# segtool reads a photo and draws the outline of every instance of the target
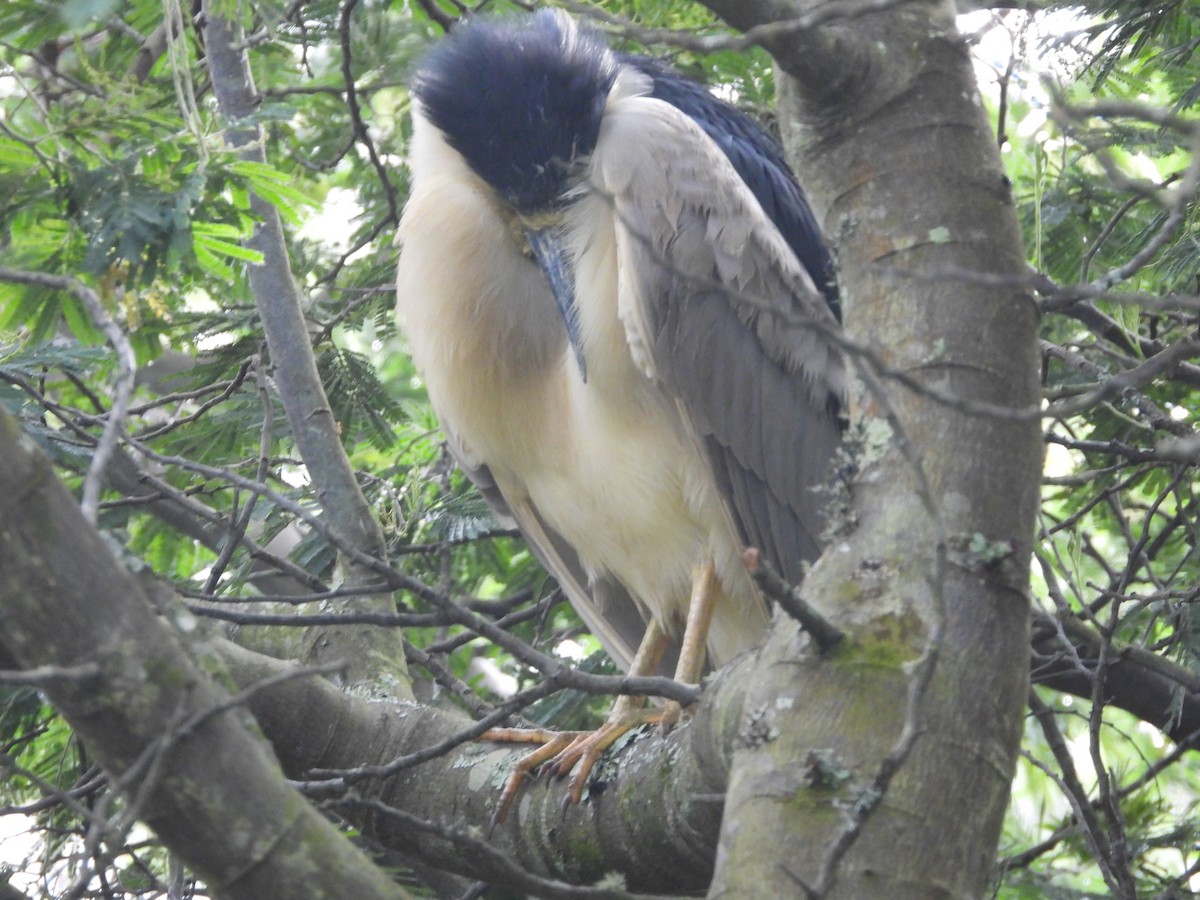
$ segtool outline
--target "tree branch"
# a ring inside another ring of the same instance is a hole
[[[1134,647],[1112,647],[1108,652],[1104,702],[1122,709],[1153,725],[1184,746],[1197,747],[1200,734],[1200,694],[1194,674],[1147,651]],[[1096,668],[1106,641],[1100,634],[1076,619],[1057,620],[1042,612],[1035,610],[1032,650],[1032,674],[1033,682],[1091,700]]]
[[[704,890],[711,875],[730,758],[745,725],[740,710],[750,659],[743,658],[710,682],[691,722],[660,739],[657,729],[647,729],[602,764],[580,806],[566,806],[568,781],[539,779],[525,786],[509,820],[490,834],[491,847],[519,861],[532,875],[590,885],[616,871],[632,890],[681,893]],[[411,757],[426,760],[387,778],[356,779],[351,795],[379,802],[423,822],[418,826],[404,816],[379,816],[368,806],[339,805],[340,812],[372,839],[429,864],[498,883],[507,883],[505,867],[461,851],[452,839],[431,840],[426,823],[486,831],[512,765],[527,751],[509,744],[463,742],[464,726],[472,724],[460,715],[419,705],[367,701],[348,696],[324,681],[309,679],[286,681],[250,701],[249,708],[278,751],[287,774],[300,780],[313,772],[345,771],[377,759],[379,771],[396,770],[386,762]],[[291,666],[222,641],[215,647],[235,684],[252,683]],[[320,781],[314,788],[344,792],[343,782]],[[290,712],[305,709],[303,720]]]
[[[335,529],[351,544],[374,556],[382,556],[383,536],[364,498],[338,436],[337,424],[318,374],[296,284],[291,271],[280,217],[273,204],[253,194],[250,208],[259,222],[248,245],[262,254],[263,263],[249,266],[249,281],[263,325],[278,388],[298,448],[315,486],[315,492]],[[205,41],[209,71],[221,113],[229,123],[226,140],[248,160],[265,164],[262,128],[250,122],[259,102],[243,47],[244,39],[240,26],[222,16],[222,8],[205,2]]]
[[[139,815],[223,898],[398,898],[404,893],[283,781],[269,751],[246,730],[232,711],[212,713],[229,699],[197,668],[131,576],[118,565],[98,533],[84,521],[72,497],[56,478],[49,462],[6,413],[0,411],[0,557],[6,561],[0,572],[0,645],[23,669],[98,667],[99,674],[83,679],[50,679],[41,687],[136,806]]]
[[[279,213],[267,199],[251,194],[251,210],[258,221],[248,247],[262,253],[262,264],[249,266],[248,278],[262,322],[280,396],[297,446],[332,531],[348,545],[375,559],[384,558],[384,536],[359,486],[340,439],[338,427],[317,369],[296,283],[292,274]],[[236,20],[225,18],[221,5],[205,1],[205,47],[210,75],[220,111],[229,123],[226,139],[248,160],[265,164],[262,128],[251,119],[259,103],[245,51],[244,33]],[[355,682],[378,684],[381,669],[387,669],[387,681],[405,695],[412,695],[400,637],[391,631],[321,627],[306,637],[308,661],[341,659],[349,663],[348,679]],[[371,568],[347,562],[346,583],[351,586],[378,581]],[[385,596],[375,601],[379,611],[392,611],[392,599]]]

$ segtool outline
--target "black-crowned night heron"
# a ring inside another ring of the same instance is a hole
[[[433,52],[413,83],[412,191],[399,229],[398,307],[412,353],[456,458],[504,520],[513,520],[615,662],[637,675],[656,672],[668,643],[682,633],[677,679],[698,682],[706,650],[715,667],[762,639],[769,613],[742,560],[749,545],[793,583],[819,552],[823,503],[818,491],[841,436],[836,411],[845,386],[844,365],[827,336],[834,327],[832,265],[811,213],[777,145],[750,118],[653,60],[620,55],[561,13],[546,10],[515,24],[476,21],[461,26]],[[577,801],[594,758],[616,735],[647,716],[622,697],[605,727],[561,752],[549,766],[562,774],[580,761],[571,791]],[[524,767],[559,752],[557,742]]]

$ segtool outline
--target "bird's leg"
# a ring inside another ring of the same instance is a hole
[[[719,586],[713,562],[707,559],[696,567],[693,576],[687,619],[674,679],[678,682],[692,684],[699,683],[706,655],[707,641],[709,631],[719,593]],[[664,704],[660,721],[664,732],[669,731],[678,721],[682,713],[682,708],[678,701],[670,700]]]
[[[589,732],[558,732],[542,729],[496,728],[484,732],[479,739],[506,742],[537,743],[543,745],[518,761],[502,793],[493,817],[493,825],[503,823],[522,783],[544,762],[550,774],[565,775],[574,768],[575,772],[569,785],[568,802],[578,804],[592,769],[604,751],[631,729],[641,724],[658,720],[662,710],[644,710],[645,698],[621,694],[615,703],[607,719],[599,729]],[[659,624],[652,618],[632,661],[628,674],[632,676],[650,675],[655,672],[669,642],[669,637]]]
[[[522,783],[542,764],[550,774],[563,775],[575,770],[569,786],[568,803],[578,803],[593,767],[605,750],[631,729],[645,723],[658,722],[668,731],[680,718],[683,709],[677,701],[669,701],[659,710],[646,710],[644,697],[620,695],[604,724],[593,732],[559,732],[543,729],[497,728],[484,732],[479,739],[505,742],[536,743],[542,745],[518,761],[497,805],[492,825],[504,822]],[[712,560],[705,560],[694,570],[686,624],[675,675],[675,681],[692,684],[699,682],[705,659],[708,634],[719,593],[719,585]],[[627,673],[632,676],[650,675],[656,671],[670,639],[658,622],[652,618]]]

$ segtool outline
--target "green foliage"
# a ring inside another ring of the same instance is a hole
[[[317,356],[318,368],[323,383],[335,403],[335,414],[343,429],[344,436],[356,443],[360,440],[368,441],[379,450],[386,450],[393,442],[392,425],[400,416],[400,407],[376,378],[371,361],[361,354],[338,347],[332,347]]]
[[[543,649],[580,651],[586,671],[612,670],[524,544],[496,522],[483,499],[453,466],[393,320],[394,229],[407,191],[408,75],[439,27],[418,4],[358,3],[343,34],[343,2],[244,4],[267,162],[245,162],[227,149],[208,89],[204,52],[190,23],[148,68],[141,63],[164,14],[160,0],[8,0],[0,5],[0,254],[3,266],[75,279],[93,289],[138,356],[137,386],[114,476],[103,495],[99,526],[124,554],[189,598],[228,605],[274,594],[289,599],[340,586],[337,552],[317,525],[324,523],[275,389],[276,371],[245,276],[264,257],[247,243],[258,224],[251,197],[269,203],[286,223],[288,261],[302,290],[313,351],[345,446],[373,512],[385,527],[392,565]],[[1062,107],[1108,99],[1176,112],[1193,124],[1200,85],[1196,14],[1186,3],[1092,1],[1069,40],[1039,46],[1017,11],[1000,17],[1020,58],[1006,85],[1006,164],[1034,268],[1060,286],[1088,286],[1145,253],[1146,263],[1070,306],[1048,292],[1042,331],[1050,449],[1034,594],[1041,611],[1102,633],[1115,658],[1147,654],[1161,670],[1193,686],[1200,664],[1200,555],[1196,551],[1197,489],[1194,461],[1157,453],[1160,442],[1193,434],[1200,405],[1200,372],[1189,358],[1073,412],[1057,410],[1195,335],[1198,288],[1200,276],[1195,196],[1173,209],[1169,192],[1194,176],[1194,131],[1139,113],[1051,115],[1053,103],[1036,85],[1039,64],[1057,69]],[[1080,771],[1085,803],[1112,808],[1100,818],[1109,839],[1129,847],[1128,876],[1144,896],[1189,896],[1199,779],[1161,732],[1182,712],[1182,687],[1156,729],[1117,709],[1040,689]],[[0,401],[48,451],[67,483],[78,489],[112,406],[119,367],[102,331],[77,299],[66,292],[0,281]],[[54,874],[47,892],[80,871],[89,818],[57,800],[40,807],[50,784],[92,805],[107,796],[67,726],[28,688],[0,693],[0,808],[32,816],[45,841],[25,876]],[[1102,861],[1077,822],[1050,739],[1030,720],[996,882],[1000,898],[1111,896]],[[404,636],[487,702],[496,699],[469,667],[483,658],[524,686],[540,676],[446,620],[422,596],[395,595],[396,610],[425,617]],[[771,123],[775,92],[770,60],[763,50],[701,54],[668,44],[648,48]],[[168,864],[161,849],[122,836],[108,851],[106,896],[164,896]],[[613,0],[603,8],[647,27],[720,33],[708,10],[677,0]],[[524,712],[532,720],[582,728],[602,715],[609,700],[563,692]],[[977,560],[1002,565],[1012,547],[969,537]],[[497,4],[496,13],[524,15],[515,4]],[[428,683],[448,676],[416,671]]]

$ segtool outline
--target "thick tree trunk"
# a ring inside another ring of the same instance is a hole
[[[777,623],[751,682],[742,748],[735,756],[713,896],[807,896],[864,898],[973,897],[983,892],[997,843],[1021,732],[1028,663],[1027,579],[1041,458],[1037,411],[1036,310],[1022,284],[1027,271],[1003,171],[948,4],[905,3],[839,24],[802,30],[769,43],[781,64],[780,116],[799,173],[837,250],[848,332],[861,382],[852,414],[853,512],[804,585],[809,600],[849,633],[845,644],[823,657],[813,652],[792,623]],[[744,28],[762,4],[726,4],[733,23]],[[820,4],[796,4],[790,15],[820,13]]]

